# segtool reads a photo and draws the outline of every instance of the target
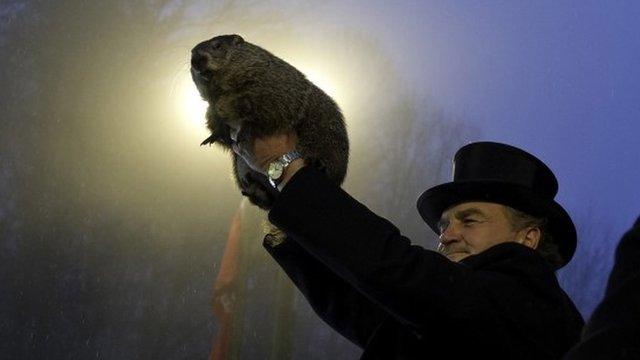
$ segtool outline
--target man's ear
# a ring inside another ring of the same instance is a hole
[[[522,230],[518,238],[518,242],[532,249],[537,249],[542,234],[539,227],[530,227]]]

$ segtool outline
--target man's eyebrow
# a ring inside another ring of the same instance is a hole
[[[477,215],[482,217],[486,219],[488,217],[487,216],[484,212],[477,208],[469,208],[467,209],[461,210],[454,213],[455,218],[460,219],[473,215]]]
[[[476,215],[481,217],[486,220],[488,217],[484,212],[477,208],[468,208],[460,211],[456,211],[453,215],[456,219],[461,220],[469,216]],[[449,218],[441,217],[437,223],[438,230],[449,225]]]
[[[453,215],[455,218],[460,219],[472,215],[477,215],[487,219],[487,215],[479,209],[477,208],[469,208],[462,210],[456,211]],[[446,224],[449,220],[443,216],[438,222],[438,225],[442,224]]]

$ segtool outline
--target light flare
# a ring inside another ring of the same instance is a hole
[[[175,87],[174,96],[176,100],[176,106],[183,115],[184,122],[188,124],[199,132],[206,130],[206,123],[205,116],[208,105],[208,103],[202,99],[188,71],[185,74],[180,76]]]

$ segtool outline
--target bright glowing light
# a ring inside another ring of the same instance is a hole
[[[337,97],[337,90],[334,83],[330,79],[326,74],[322,74],[316,69],[311,68],[309,69],[302,69],[308,79],[318,87],[330,96],[334,98]]]
[[[192,80],[188,71],[180,77],[176,84],[173,98],[177,101],[176,106],[184,115],[184,119],[190,124],[197,127],[198,131],[205,129],[205,116],[208,105],[200,96]]]

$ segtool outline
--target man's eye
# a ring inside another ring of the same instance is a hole
[[[466,218],[468,219],[463,219],[462,222],[464,224],[471,224],[477,222],[477,221],[473,219],[470,219]]]
[[[444,233],[444,232],[447,228],[449,224],[448,222],[440,222],[438,225],[438,227],[440,234]]]

